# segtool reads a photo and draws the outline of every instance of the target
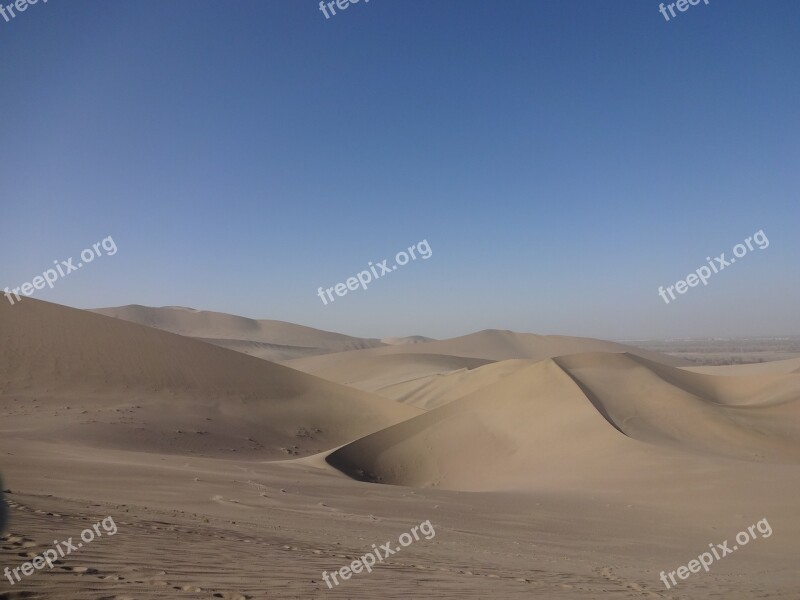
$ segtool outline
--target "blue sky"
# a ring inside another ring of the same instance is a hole
[[[35,297],[72,306],[179,305],[293,322],[363,336],[424,334],[444,338],[487,328],[620,339],[800,334],[799,305],[800,71],[799,3],[794,0],[709,0],[666,22],[652,0],[435,0],[364,0],[326,20],[314,0],[146,1],[52,0],[32,6],[9,22],[0,21],[0,287],[14,288],[110,234],[120,250],[36,293]],[[657,293],[762,228],[771,242],[667,306]],[[425,238],[434,253],[325,306],[316,293],[345,279]]]

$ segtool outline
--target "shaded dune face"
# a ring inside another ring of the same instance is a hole
[[[462,490],[476,490],[568,487],[579,481],[604,483],[656,470],[669,471],[690,469],[698,461],[728,460],[785,464],[800,464],[800,378],[793,374],[763,374],[753,377],[712,376],[689,372],[625,353],[585,353],[532,363],[521,360],[515,372],[478,391],[429,412],[356,441],[328,455],[327,463],[358,480],[411,486],[433,486]],[[494,364],[477,370],[496,368]]]
[[[13,414],[15,430],[6,433],[51,442],[67,441],[101,447],[176,454],[197,453],[206,456],[255,456],[288,458],[321,452],[419,414],[420,410],[262,360],[182,336],[89,312],[29,299],[12,306],[0,304],[0,403]]]
[[[608,421],[626,435],[642,442],[701,453],[757,462],[800,463],[800,378],[792,374],[773,374],[725,377],[696,374],[627,354],[611,355],[590,354],[558,358],[554,361],[575,381],[587,398]]]

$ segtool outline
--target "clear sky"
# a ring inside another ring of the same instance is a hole
[[[0,287],[19,285],[110,235],[119,249],[34,294],[38,298],[73,306],[178,305],[295,322],[361,336],[422,335],[446,337],[488,328],[621,339],[800,334],[800,206],[800,35],[800,1],[709,0],[666,21],[654,0],[363,0],[326,20],[315,0],[115,0],[41,0],[0,27]],[[433,253],[325,306],[316,291],[334,285],[425,238]],[[658,294],[658,287],[671,285],[762,228],[770,242],[668,304]]]

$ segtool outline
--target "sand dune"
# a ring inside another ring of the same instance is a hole
[[[192,339],[208,343],[265,360],[273,362],[279,362],[291,359],[313,356],[331,351],[337,351],[316,347],[296,346],[244,340],[212,338],[192,337]]]
[[[521,367],[530,365],[532,361],[524,359],[510,359],[487,364],[479,368],[462,368],[445,373],[437,373],[418,377],[379,387],[372,388],[374,392],[388,398],[427,410],[431,410],[463,397],[475,394],[484,389],[488,394],[492,393],[490,388],[502,379],[517,372]]]
[[[151,307],[129,305],[121,307],[94,309],[97,313],[197,339],[260,358],[285,364],[290,367],[337,381],[346,381],[368,390],[372,384],[359,385],[359,380],[346,377],[347,370],[366,371],[359,363],[366,357],[406,354],[418,354],[497,361],[517,358],[542,359],[583,352],[629,352],[673,366],[690,365],[687,361],[660,353],[602,340],[561,336],[545,336],[498,330],[488,330],[445,340],[436,340],[425,336],[389,337],[381,339],[359,338],[275,320],[255,320],[227,314],[181,307]],[[417,377],[421,377],[437,371],[435,363],[423,366]]]
[[[379,392],[393,401],[191,338],[83,311],[27,300],[14,307],[0,305],[0,456],[12,521],[0,544],[4,564],[15,566],[107,515],[115,516],[121,535],[96,541],[50,571],[41,571],[0,597],[97,599],[316,598],[563,598],[796,598],[796,499],[800,489],[798,439],[798,366],[792,363],[714,370],[674,368],[664,357],[605,342],[489,331],[454,340],[400,344],[338,353],[318,341],[307,347],[331,353],[303,360],[325,377]],[[712,541],[722,541],[767,515],[776,533],[666,594],[658,572],[684,564]],[[427,518],[436,525],[437,538],[416,543],[331,593],[319,577]],[[241,352],[294,351],[303,346],[283,337],[260,342],[246,336],[221,339]]]
[[[594,355],[563,356],[554,360],[580,387],[595,407],[616,427],[627,435],[641,441],[709,454],[756,461],[800,463],[800,377],[783,375],[748,378],[718,377],[691,373],[628,355]]]
[[[331,352],[377,347],[385,344],[379,340],[354,337],[275,320],[256,320],[227,314],[181,307],[148,307],[137,305],[95,309],[97,313],[186,336],[195,338],[272,361],[276,361]]]
[[[368,355],[421,354],[440,355],[482,359],[494,361],[513,359],[543,359],[577,353],[594,352],[628,352],[674,366],[687,366],[691,364],[682,359],[651,351],[643,350],[622,344],[597,339],[562,336],[548,336],[497,330],[485,330],[479,332],[451,339],[412,344],[374,348],[301,359],[285,361],[286,365],[308,372],[345,364],[356,356]]]
[[[435,408],[469,392],[469,378],[460,371],[473,369],[483,363],[516,359],[530,359],[541,360],[558,356],[587,352],[630,352],[665,364],[678,366],[689,364],[681,359],[616,343],[593,339],[516,333],[508,331],[488,330],[452,339],[341,352],[283,361],[284,365],[334,381],[377,393],[385,397],[426,408]],[[462,380],[462,384],[451,390],[449,384]],[[449,372],[455,377],[446,381],[441,378]],[[479,386],[483,375],[474,380]],[[501,367],[498,373],[503,372],[506,367]]]
[[[401,384],[419,381],[457,371],[467,371],[493,362],[485,359],[471,358],[432,354],[402,354],[388,355],[356,354],[344,363],[313,371],[315,376],[396,399],[392,394],[385,394],[383,390]]]
[[[694,460],[733,459],[764,462],[800,464],[800,376],[763,376],[754,383],[690,373],[627,354],[594,353],[569,356],[532,363],[520,360],[495,383],[417,417],[368,436],[330,454],[328,462],[356,479],[412,486],[433,486],[463,490],[559,488],[641,479],[649,470],[690,469]],[[473,377],[504,364],[500,363],[475,370]]]
[[[355,478],[380,483],[474,491],[505,489],[570,489],[592,486],[604,481],[606,485],[618,484],[620,472],[642,471],[660,465],[661,453],[620,433],[596,410],[570,378],[556,363],[548,360],[517,365],[515,373],[504,378],[496,385],[354,442],[330,454],[327,462]]]
[[[511,375],[490,390],[484,389],[410,420],[365,437],[330,454],[328,463],[359,480],[419,487],[428,486],[462,490],[487,490],[529,483],[533,481],[554,483],[566,465],[577,466],[585,463],[584,458],[610,448],[625,442],[585,400],[555,363],[549,360],[521,366]],[[558,443],[568,428],[573,436],[568,445]],[[560,460],[553,460],[555,452]]]
[[[305,455],[333,447],[417,414],[418,410],[311,376],[288,368],[177,335],[88,312],[28,299],[16,305],[0,304],[0,388],[5,406],[10,407],[18,429],[37,439],[68,440],[100,446],[164,452],[216,455],[234,452],[267,457]]]

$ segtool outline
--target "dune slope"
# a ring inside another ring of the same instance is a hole
[[[90,445],[175,453],[224,454],[233,452],[272,456],[304,455],[331,448],[417,414],[417,409],[310,376],[301,372],[181,336],[100,315],[29,299],[13,306],[0,302],[0,408],[6,436],[25,431],[26,436],[55,441],[68,440]]]
[[[446,387],[457,379],[443,381],[442,377],[449,373],[458,376],[464,369],[471,370],[486,363],[516,359],[542,360],[570,354],[590,352],[629,352],[667,365],[680,366],[688,363],[680,359],[603,340],[515,333],[510,331],[486,330],[462,337],[443,340],[342,352],[282,361],[287,366],[334,381],[346,384],[418,406],[433,408],[464,394],[449,392]]]
[[[800,464],[800,377],[793,375],[761,375],[754,381],[741,381],[687,372],[624,353],[587,353],[535,362],[517,361],[500,377],[485,377],[488,385],[425,414],[369,435],[329,454],[328,463],[352,477],[366,481],[415,486],[435,486],[461,490],[524,489],[564,489],[574,485],[609,485],[648,473],[690,470],[697,460],[728,460]],[[499,369],[503,362],[477,369],[471,376]]]
[[[380,340],[354,337],[275,320],[256,320],[228,314],[181,307],[148,307],[137,305],[95,309],[93,312],[201,340],[271,361],[278,361],[333,352],[384,346]]]

